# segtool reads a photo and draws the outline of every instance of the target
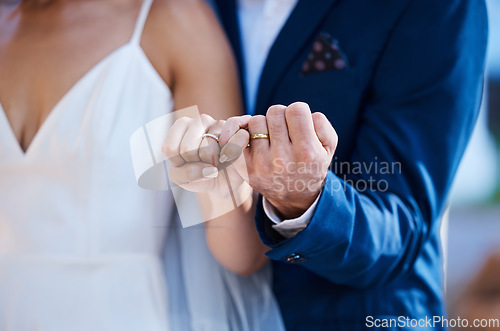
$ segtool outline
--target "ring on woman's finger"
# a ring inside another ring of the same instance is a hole
[[[217,141],[218,143],[219,141],[219,137],[213,134],[207,133],[206,133],[202,135],[202,138],[211,138]]]

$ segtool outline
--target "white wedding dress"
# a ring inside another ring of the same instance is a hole
[[[140,188],[135,180],[130,154],[129,138],[138,127],[172,110],[173,102],[171,92],[150,63],[140,46],[141,34],[152,0],[143,3],[131,41],[118,48],[93,67],[64,95],[43,124],[27,151],[23,153],[0,104],[0,331],[87,331],[244,330],[277,330],[283,327],[270,289],[268,269],[248,278],[237,277],[218,265],[207,249],[202,226],[183,230],[178,224],[171,191],[148,191]]]

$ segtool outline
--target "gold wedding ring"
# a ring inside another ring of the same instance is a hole
[[[261,134],[252,134],[250,137],[250,139],[269,139],[269,135],[267,134],[263,134],[259,133]]]
[[[206,133],[202,135],[202,138],[204,138],[208,137],[214,139],[218,142],[219,142],[219,137],[216,136],[216,135],[208,133]]]

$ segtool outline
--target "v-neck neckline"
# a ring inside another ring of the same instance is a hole
[[[27,146],[25,151],[22,147],[20,142],[17,138],[10,122],[8,119],[6,111],[0,101],[0,127],[5,125],[5,130],[7,137],[7,144],[12,144],[19,155],[26,157],[29,155],[43,137],[45,133],[49,128],[52,122],[56,120],[61,108],[62,103],[71,96],[78,87],[95,71],[111,58],[122,50],[135,46],[145,55],[140,45],[140,41],[145,22],[147,18],[153,0],[143,0],[135,24],[131,39],[125,44],[118,47],[105,56],[84,73],[76,82],[72,84],[51,109],[46,117]]]
[[[53,121],[57,118],[62,103],[71,96],[78,87],[93,73],[107,61],[122,50],[135,45],[134,43],[128,42],[112,51],[95,64],[88,70],[74,83],[68,89],[52,108],[35,134],[25,150],[22,147],[20,142],[17,138],[10,122],[7,116],[6,111],[0,101],[0,121],[4,122],[5,130],[10,138],[6,138],[11,140],[14,147],[18,153],[25,157],[27,157],[36,146],[38,142],[43,136],[50,126]]]

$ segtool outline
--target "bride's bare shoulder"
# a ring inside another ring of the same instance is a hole
[[[190,33],[195,30],[198,34],[202,32],[203,34],[212,33],[219,30],[219,26],[218,21],[211,9],[203,0],[154,0],[149,18],[160,32],[171,34]],[[199,29],[205,29],[202,31]]]
[[[173,79],[172,71],[184,69],[188,65],[195,68],[194,63],[202,64],[233,61],[230,48],[218,20],[208,5],[202,0],[154,0],[144,32],[144,47],[151,50],[151,54],[156,54],[160,62],[159,66],[164,65]],[[169,62],[167,66],[164,59]]]

